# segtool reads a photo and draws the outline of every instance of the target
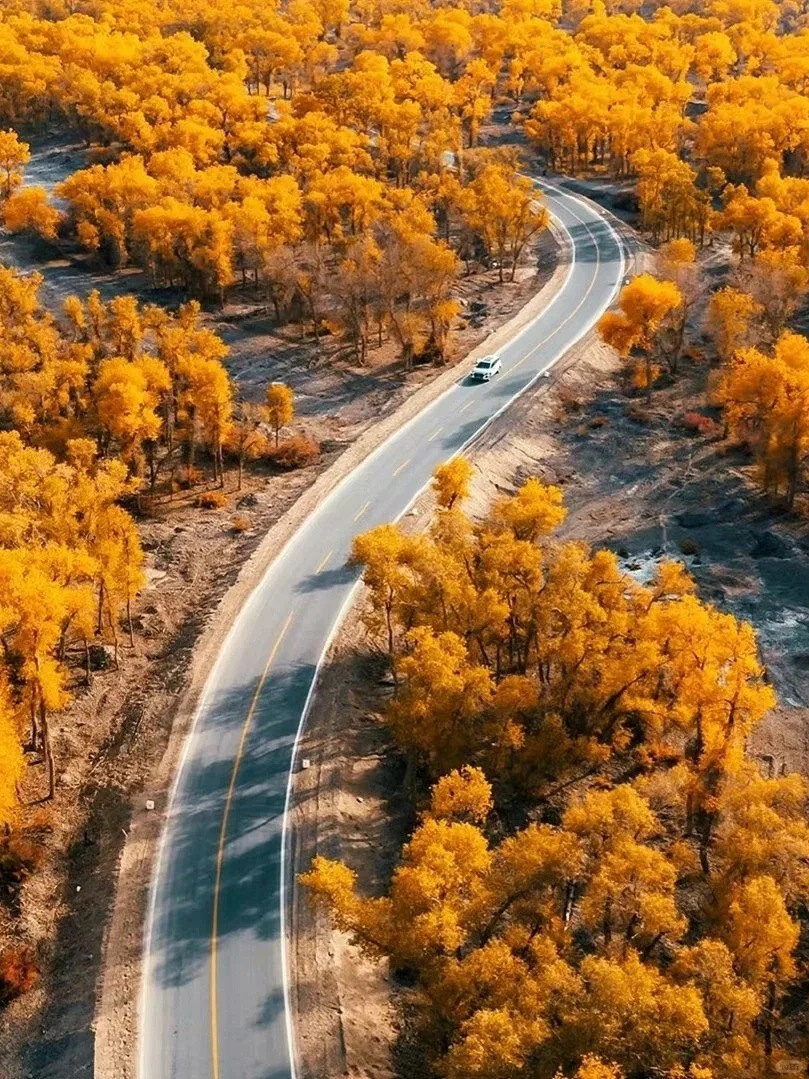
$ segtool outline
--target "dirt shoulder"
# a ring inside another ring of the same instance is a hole
[[[496,306],[490,298],[483,318],[464,330],[456,343],[477,343],[461,363],[441,370],[418,370],[360,408],[348,387],[343,404],[323,411],[323,421],[341,436],[324,439],[324,427],[312,431],[312,413],[303,417],[303,430],[324,440],[322,465],[283,477],[254,477],[224,512],[206,513],[189,506],[175,506],[162,519],[142,524],[151,580],[137,609],[135,648],[124,647],[120,669],[95,675],[93,683],[59,719],[57,760],[69,763],[60,770],[57,798],[49,815],[45,863],[25,888],[23,905],[26,933],[38,952],[43,971],[39,987],[2,1012],[0,1043],[5,1079],[33,1075],[44,1079],[86,1072],[123,1079],[133,1075],[142,931],[152,861],[178,756],[210,665],[231,622],[273,558],[311,510],[382,441],[450,385],[482,353],[498,347],[538,314],[560,285],[566,271],[553,238],[547,235],[535,255],[541,270],[522,272],[520,281],[499,291]],[[234,516],[247,519],[246,531],[233,530]]]
[[[754,489],[749,459],[715,439],[690,436],[679,422],[685,412],[704,409],[708,368],[691,364],[674,385],[657,390],[651,410],[626,394],[621,360],[591,335],[554,372],[549,384],[526,395],[487,429],[470,454],[476,473],[470,509],[479,514],[496,497],[532,474],[563,487],[569,514],[561,535],[616,550],[626,571],[642,579],[665,557],[686,561],[703,598],[752,622],[758,631],[763,657],[782,703],[756,729],[748,750],[767,773],[809,772],[809,522],[777,516]],[[386,881],[410,823],[398,794],[402,776],[378,716],[390,687],[380,683],[362,631],[362,598],[339,634],[313,703],[303,752],[312,765],[296,778],[297,867],[304,869],[315,852],[341,858],[357,871],[361,888],[370,893]],[[364,960],[343,936],[311,913],[305,895],[297,895],[295,952],[297,1021],[302,1052],[302,1077],[419,1075],[417,1056],[409,1057],[401,1028],[401,990],[390,983],[385,966]],[[408,525],[417,529],[429,523],[431,507],[425,498]]]
[[[73,681],[74,704],[52,722],[58,773],[57,797],[50,806],[39,807],[41,768],[28,770],[22,829],[35,828],[42,845],[42,862],[21,893],[20,911],[0,906],[0,947],[30,945],[42,973],[36,988],[0,1012],[0,1053],[4,1079],[31,1075],[60,1077],[91,1071],[98,1043],[98,1074],[131,1075],[128,1052],[133,1035],[143,908],[152,853],[177,755],[205,674],[229,623],[271,559],[319,499],[385,437],[457,378],[464,364],[532,318],[561,280],[557,240],[546,232],[533,247],[513,282],[499,284],[496,271],[477,272],[460,278],[455,289],[464,311],[453,332],[452,357],[470,357],[444,369],[421,367],[405,373],[391,340],[372,350],[366,367],[353,365],[338,337],[306,339],[296,327],[275,327],[251,296],[238,293],[225,309],[206,314],[207,322],[230,344],[229,369],[245,398],[262,398],[267,381],[284,380],[296,390],[296,430],[316,439],[324,450],[320,465],[285,476],[255,473],[237,494],[229,477],[230,506],[216,513],[192,508],[192,497],[162,509],[160,517],[139,522],[148,561],[149,582],[136,609],[134,646],[122,641],[120,668],[98,671],[87,689],[80,674]],[[105,297],[135,292],[142,301],[177,305],[184,297],[167,289],[155,294],[138,271],[100,272],[87,257],[31,238],[0,233],[0,262],[43,273],[43,303],[56,309],[67,294],[98,288]],[[36,147],[26,180],[49,188],[84,162],[84,150],[56,138]],[[110,955],[109,978],[103,976],[101,953]],[[155,801],[155,811],[142,809],[147,799]]]
[[[269,382],[282,381],[293,389],[298,423],[329,452],[338,452],[359,437],[382,417],[396,410],[413,392],[436,376],[432,365],[404,372],[397,343],[389,333],[371,339],[365,365],[356,364],[350,345],[342,335],[324,332],[318,337],[295,321],[279,325],[265,295],[251,286],[233,285],[224,306],[203,310],[204,322],[223,339],[230,351],[226,364],[240,396],[249,401],[262,401]],[[135,296],[140,302],[175,309],[190,297],[178,288],[153,288],[148,275],[132,263],[114,271],[67,239],[52,243],[27,233],[13,235],[0,228],[0,263],[25,272],[36,271],[42,278],[40,297],[45,307],[57,312],[70,294],[85,296],[95,288],[106,301],[124,295]],[[513,281],[500,282],[498,272],[475,262],[452,284],[451,295],[461,307],[450,339],[449,358],[452,363],[467,355],[500,326],[512,319],[546,282],[556,265],[557,243],[546,231],[526,251]],[[39,185],[50,192],[61,181],[92,162],[92,152],[61,135],[34,140],[31,159],[25,169],[24,186]],[[324,311],[330,307],[324,296]]]
[[[197,640],[173,720],[168,744],[149,788],[148,797],[156,803],[155,811],[145,810],[143,798],[135,808],[127,840],[121,853],[115,904],[106,939],[103,985],[96,1021],[95,1075],[122,1077],[134,1075],[132,1060],[136,1038],[137,1008],[143,925],[152,862],[181,746],[187,734],[202,688],[226,633],[244,603],[285,543],[289,541],[305,518],[343,478],[350,474],[369,453],[458,379],[459,372],[474,364],[476,357],[501,345],[537,314],[560,285],[565,271],[562,266],[555,270],[539,293],[510,320],[457,366],[449,368],[411,394],[397,410],[381,420],[340,455],[333,464],[301,492],[294,504],[271,528],[220,603],[208,629]]]
[[[569,514],[560,535],[616,550],[626,571],[642,580],[663,557],[685,561],[703,598],[751,622],[757,630],[763,658],[782,705],[767,717],[752,736],[750,750],[777,770],[809,772],[809,521],[777,513],[753,486],[754,470],[748,456],[717,438],[690,435],[680,422],[688,412],[706,412],[705,387],[709,372],[703,364],[687,367],[675,385],[657,391],[650,410],[624,394],[620,363],[605,346],[592,342],[579,363],[567,370],[544,402],[535,396],[518,404],[511,430],[494,425],[477,444],[474,459],[480,474],[475,496],[481,509],[488,496],[531,474],[563,487]]]

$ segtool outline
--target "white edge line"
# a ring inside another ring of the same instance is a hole
[[[171,815],[195,732],[231,638],[258,598],[265,581],[302,530],[296,529],[271,561],[229,627],[204,686],[183,746],[168,797],[155,864],[152,874],[144,939],[138,1021],[138,1079],[149,1079],[145,1067],[144,1017],[146,1009],[157,898],[157,886],[163,865]],[[287,944],[285,937],[285,853],[288,837],[287,814],[298,747],[319,672],[355,591],[362,582],[358,581],[346,599],[319,659],[301,717],[292,750],[282,825],[281,854],[281,881],[282,971],[290,1062],[293,1079],[296,1075],[296,1058],[289,1003]],[[364,457],[356,467],[339,480],[318,506],[318,511],[330,502],[361,467],[371,460],[413,424],[457,389],[457,381],[407,421]],[[557,217],[557,222],[570,240],[571,260],[562,286],[543,310],[514,336],[510,343],[516,342],[546,314],[559,298],[569,281],[576,263],[576,248],[569,231]],[[534,385],[551,364],[542,370],[484,422],[468,440],[452,454],[451,459],[461,453],[476,439],[516,400]],[[539,185],[588,209],[595,208],[600,214],[602,209],[593,202],[586,208],[585,199],[546,182],[538,181]],[[616,240],[621,258],[621,272],[609,302],[611,303],[623,277],[625,266],[624,243],[612,224],[602,216],[604,222]],[[554,364],[589,331],[601,315],[593,319],[567,349],[554,360]],[[397,521],[429,485],[428,479],[398,516]]]
[[[317,662],[300,717],[292,748],[288,773],[282,822],[280,869],[280,936],[282,963],[282,975],[285,1010],[285,1020],[291,1077],[297,1079],[297,1054],[292,1020],[287,931],[286,872],[287,848],[289,840],[288,821],[295,767],[299,745],[323,665],[333,642],[362,583],[360,577],[350,589],[334,621]]]
[[[298,750],[322,668],[332,644],[362,582],[361,578],[352,586],[334,621],[317,662],[314,673],[300,717],[290,759],[282,824],[280,871],[280,913],[282,968],[286,1029],[292,1079],[296,1079],[297,1073],[295,1039],[293,1031],[286,927],[287,913],[286,886],[286,865],[289,836],[289,811]],[[447,460],[452,460],[476,441],[487,428],[520,397],[531,389],[537,381],[587,335],[601,316],[602,311],[590,321],[575,339],[483,423]],[[575,267],[575,244],[566,226],[557,221],[570,240],[572,255],[570,266],[563,285],[543,311],[511,340],[516,341],[529,329],[534,327],[564,290]],[[609,307],[621,286],[626,264],[624,240],[607,219],[602,218],[615,239],[620,256],[620,270],[616,284],[604,309]],[[393,521],[397,523],[431,484],[430,478],[414,495]],[[543,185],[566,196],[584,208],[586,204],[577,196],[548,184]],[[586,222],[582,222],[595,243],[598,253],[598,242]],[[458,383],[437,398],[435,403],[442,400]],[[381,450],[391,439],[389,438],[376,449]],[[424,417],[425,409],[413,419]],[[407,423],[396,434],[406,429]]]
[[[185,738],[166,804],[157,855],[151,879],[149,901],[144,935],[138,1022],[139,1049],[137,1075],[139,1079],[149,1079],[146,1070],[144,1027],[148,990],[157,899],[157,885],[162,871],[171,815],[199,719],[204,712],[212,687],[231,638],[257,598],[268,576],[285,555],[288,547],[297,540],[301,530],[299,527],[287,540],[269,564],[234,619],[226,634],[205,683],[190,726]],[[348,481],[353,478],[358,468],[370,461],[433,407],[456,390],[459,384],[455,382],[440,395],[393,432],[381,443],[366,455],[357,467],[342,477],[316,508],[320,510],[334,498]],[[569,238],[572,257],[563,285],[540,314],[511,340],[516,341],[541,317],[545,315],[567,285],[575,265],[575,245],[567,229],[562,226]],[[297,749],[298,737],[294,743],[291,771]],[[287,837],[282,834],[282,851]],[[285,997],[289,993],[285,978]]]

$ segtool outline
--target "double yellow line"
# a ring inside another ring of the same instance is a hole
[[[238,775],[246,743],[260,696],[278,651],[293,619],[290,612],[273,646],[255,690],[242,729],[239,744],[232,768],[220,830],[217,851],[214,887],[211,940],[210,1008],[213,1079],[220,1079],[218,1027],[217,975],[218,963],[218,931],[221,883],[225,848],[229,818]],[[522,365],[576,316],[594,288],[601,259],[597,241],[595,271],[588,288],[576,307],[550,335],[536,345],[508,371],[514,371]],[[411,462],[408,458],[396,468],[392,475],[397,476]],[[355,522],[364,515],[370,503],[366,502],[355,516]],[[315,572],[320,572],[332,555],[328,553]],[[432,441],[440,434],[443,428],[438,428],[427,441]],[[463,412],[473,404],[473,398],[458,411]]]
[[[239,770],[250,729],[260,696],[278,651],[293,619],[290,612],[273,646],[254,692],[242,729],[239,744],[232,768],[220,830],[217,850],[212,913],[210,976],[210,1002],[211,1044],[213,1079],[220,1079],[218,1025],[218,1008],[217,985],[219,916],[221,883],[225,848],[229,818]]]

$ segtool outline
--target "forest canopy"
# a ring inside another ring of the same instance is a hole
[[[498,498],[482,520],[472,520],[462,506],[470,476],[466,462],[456,460],[436,472],[437,516],[427,534],[408,535],[400,526],[381,526],[358,538],[354,547],[368,590],[366,627],[393,671],[394,691],[382,717],[408,766],[411,797],[425,780],[432,786],[385,895],[367,898],[347,865],[318,855],[302,880],[330,916],[369,956],[388,959],[412,990],[422,1043],[438,1074],[456,1078],[582,1077],[700,1079],[762,1074],[776,1047],[780,1024],[806,974],[798,949],[799,917],[809,894],[806,780],[797,775],[765,779],[745,754],[746,739],[776,699],[764,676],[751,626],[699,600],[682,565],[665,561],[649,584],[639,584],[620,571],[615,554],[553,537],[565,514],[560,491],[530,478],[513,495]]]

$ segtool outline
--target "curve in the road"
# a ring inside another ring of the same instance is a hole
[[[295,1056],[288,990],[285,923],[286,822],[295,751],[323,656],[357,585],[357,572],[346,564],[355,533],[400,517],[429,482],[434,466],[460,452],[583,337],[613,300],[624,274],[624,251],[616,232],[595,205],[550,184],[543,184],[550,212],[569,239],[571,253],[565,282],[542,314],[500,350],[503,372],[489,384],[473,385],[463,377],[380,446],[331,492],[280,553],[236,619],[213,667],[183,751],[160,844],[147,921],[140,1016],[139,1079],[295,1079]]]

